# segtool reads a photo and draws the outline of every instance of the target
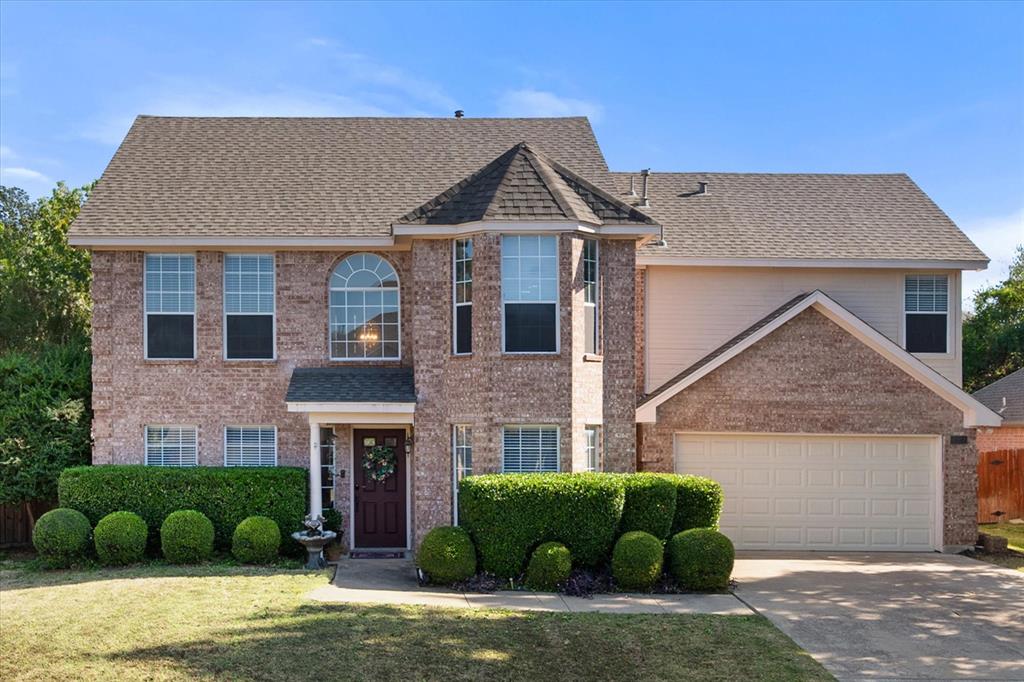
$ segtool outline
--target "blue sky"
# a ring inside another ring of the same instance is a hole
[[[80,185],[99,176],[135,115],[447,115],[461,107],[470,116],[589,115],[612,169],[809,172],[908,172],[993,259],[991,270],[968,278],[968,288],[1004,275],[1014,244],[1024,240],[1024,3],[759,4],[373,4],[25,3],[0,2],[0,180],[40,196],[58,179]]]

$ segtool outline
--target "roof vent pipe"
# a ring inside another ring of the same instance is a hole
[[[456,119],[460,119],[464,117],[464,110],[459,109],[454,111],[454,116]]]
[[[703,181],[698,181],[698,189],[695,195],[704,195],[709,194],[708,189],[708,183]]]
[[[650,173],[650,169],[643,169],[640,173],[642,180],[642,189],[640,206],[646,207],[650,205],[648,195],[648,182]]]
[[[636,197],[637,195],[635,187],[635,177],[631,175],[630,178],[630,182],[629,197]]]

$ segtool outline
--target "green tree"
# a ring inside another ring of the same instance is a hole
[[[974,297],[974,311],[965,316],[963,328],[964,384],[966,391],[975,391],[1024,366],[1024,245],[1019,245],[1010,268],[1009,275],[1005,281],[976,293]]]
[[[68,246],[67,232],[87,197],[92,185],[72,190],[60,182],[50,196],[34,202],[19,188],[0,187],[0,328],[0,352],[34,348],[47,343],[64,343],[88,335],[90,307],[89,291],[90,277],[90,262],[88,252]]]

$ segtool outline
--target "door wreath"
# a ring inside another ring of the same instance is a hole
[[[369,478],[375,481],[380,482],[385,480],[390,476],[395,473],[396,465],[396,456],[393,448],[388,446],[380,445],[365,450],[363,458],[363,467],[366,471]]]

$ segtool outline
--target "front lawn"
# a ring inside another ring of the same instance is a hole
[[[209,565],[191,568],[153,565],[121,569],[43,572],[29,569],[24,561],[0,562],[0,680],[133,679],[162,680],[205,678],[257,680],[332,678],[372,680],[611,679],[691,679],[828,680],[829,674],[768,621],[756,616],[560,614],[383,606],[326,605],[305,601],[302,595],[328,581],[328,574],[285,569]]]

